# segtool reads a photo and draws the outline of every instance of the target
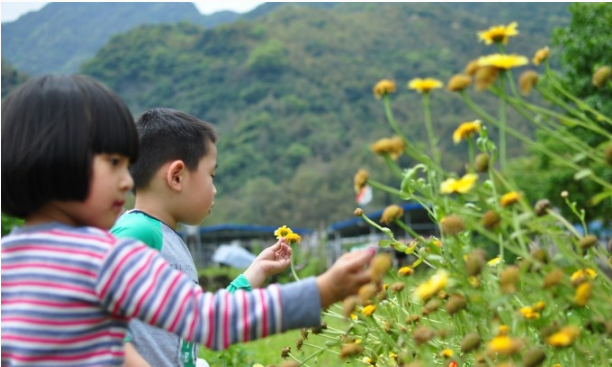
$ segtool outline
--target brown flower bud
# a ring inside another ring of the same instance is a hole
[[[475,74],[479,67],[479,65],[478,60],[472,60],[466,65],[465,70],[465,74],[471,76]]]
[[[396,282],[390,286],[390,288],[393,293],[397,293],[403,290],[405,286],[405,284],[401,282]]]
[[[548,58],[549,54],[549,49],[547,46],[543,48],[538,50],[537,50],[532,60],[534,65],[539,65]]]
[[[302,338],[304,339],[308,339],[308,330],[305,328],[301,328],[300,333]]]
[[[469,276],[474,276],[479,275],[481,271],[486,262],[486,253],[481,249],[474,249],[471,253],[467,255],[466,264],[467,272]]]
[[[288,357],[290,352],[291,352],[291,347],[284,347],[281,352],[281,356],[282,358],[286,358]]]
[[[300,365],[301,364],[297,362],[292,360],[287,360],[287,361],[280,362],[282,363],[277,367],[299,367]]]
[[[538,75],[535,71],[531,70],[526,70],[520,75],[518,83],[521,94],[526,96],[530,94],[534,86],[538,80]]]
[[[460,233],[466,229],[465,223],[461,217],[454,215],[449,215],[449,216],[442,218],[440,222],[442,231],[445,235],[452,236],[456,235]]]
[[[595,72],[592,78],[592,84],[597,87],[600,88],[606,85],[607,82],[609,81],[612,74],[612,70],[610,66],[602,66]]]
[[[487,171],[488,172],[490,159],[488,155],[484,153],[479,153],[475,158],[475,168],[476,172],[483,173]]]
[[[456,313],[466,308],[467,303],[465,297],[462,295],[457,293],[450,296],[448,300],[445,305],[445,308],[448,313],[452,316]]]
[[[563,271],[559,269],[556,269],[545,275],[543,286],[544,290],[555,286],[561,282],[564,276],[564,275]]]
[[[360,297],[358,296],[348,296],[343,302],[343,313],[344,317],[349,318],[351,314],[354,310],[357,305],[360,304]],[[308,332],[304,330],[307,330],[305,329],[301,329],[305,331],[305,335],[303,331],[302,336],[305,339],[307,339]]]
[[[362,346],[356,343],[349,343],[351,344],[346,344],[342,345],[340,355],[341,359],[346,359],[347,357],[354,356],[358,355],[363,353],[364,349]]]
[[[501,221],[501,216],[500,218],[499,214],[492,210],[488,210],[483,216],[481,219],[481,225],[486,229],[490,231],[495,229],[498,228]]]
[[[388,205],[384,210],[381,216],[380,223],[385,224],[389,224],[393,222],[397,219],[401,219],[404,213],[404,212],[403,208],[397,205]]]
[[[588,235],[580,239],[579,243],[579,247],[583,249],[587,249],[591,247],[596,244],[598,240],[596,236],[592,235]]]
[[[544,264],[548,263],[548,253],[545,249],[539,248],[531,251],[531,256],[536,260],[541,263],[545,263]]]
[[[354,215],[356,217],[361,217],[363,214],[363,210],[361,208],[357,208],[356,210],[355,208]]]
[[[419,326],[413,331],[412,335],[418,347],[419,346],[427,342],[430,340],[435,337],[435,335],[434,331],[427,327],[423,326]]]
[[[498,69],[493,66],[484,66],[478,68],[475,73],[475,87],[477,91],[483,91],[496,80],[498,73]]]
[[[473,332],[466,335],[461,342],[460,345],[461,352],[466,353],[467,353],[479,347],[481,342],[480,337],[477,332]]]
[[[407,324],[417,324],[420,320],[421,319],[419,315],[414,314],[409,316],[405,320]]]
[[[426,316],[434,312],[439,309],[441,305],[441,301],[436,298],[432,298],[434,299],[429,300],[424,306],[422,310],[422,314]]]
[[[516,293],[516,284],[519,278],[520,270],[517,266],[510,265],[501,272],[500,277],[500,283],[502,292],[507,294]]]
[[[534,207],[534,210],[537,216],[540,217],[544,216],[544,215],[548,214],[548,210],[552,208],[552,206],[549,200],[547,199],[541,199],[536,202],[536,203]]]
[[[362,305],[366,305],[371,303],[371,299],[377,294],[378,290],[377,286],[373,283],[368,283],[359,288],[358,295],[360,299]]]
[[[543,363],[546,358],[546,355],[544,351],[541,347],[535,347],[527,351],[523,356],[523,367],[534,367],[538,366]]]
[[[454,92],[461,91],[467,88],[471,84],[471,80],[472,78],[468,75],[461,74],[457,74],[450,78],[447,86],[447,90]]]
[[[296,341],[296,348],[298,351],[302,349],[301,348],[303,344],[303,340],[302,338],[298,338]]]
[[[380,282],[383,276],[391,267],[393,263],[392,256],[389,254],[380,254],[375,257],[371,267],[370,268],[370,274],[373,282]]]
[[[612,144],[611,144],[607,146],[605,150],[605,159],[608,165],[612,166]]]

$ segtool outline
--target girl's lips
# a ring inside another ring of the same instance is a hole
[[[119,201],[115,201],[113,204],[113,206],[117,206],[121,207],[125,204],[125,200],[117,200]]]

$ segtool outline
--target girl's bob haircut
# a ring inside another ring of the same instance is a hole
[[[1,208],[4,213],[23,219],[50,201],[84,201],[88,196],[94,155],[102,153],[122,154],[134,162],[138,155],[138,138],[133,117],[129,109],[119,96],[100,83],[86,76],[47,75],[30,79],[7,96],[2,104],[1,133],[1,160],[2,164],[1,187]]]

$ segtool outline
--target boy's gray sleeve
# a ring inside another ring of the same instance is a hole
[[[321,307],[320,296],[315,277],[310,277],[300,281],[286,284],[279,287],[283,305],[282,324],[282,331],[308,326],[317,327],[321,325]]]

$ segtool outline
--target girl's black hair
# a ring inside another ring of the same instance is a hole
[[[82,201],[87,198],[92,174],[93,155],[101,153],[115,153],[126,155],[133,163],[138,157],[138,139],[133,117],[129,109],[119,96],[97,81],[85,76],[47,75],[30,79],[6,97],[2,103],[1,150],[2,173],[1,180],[1,210],[8,215],[24,218],[51,200],[71,200]]]

